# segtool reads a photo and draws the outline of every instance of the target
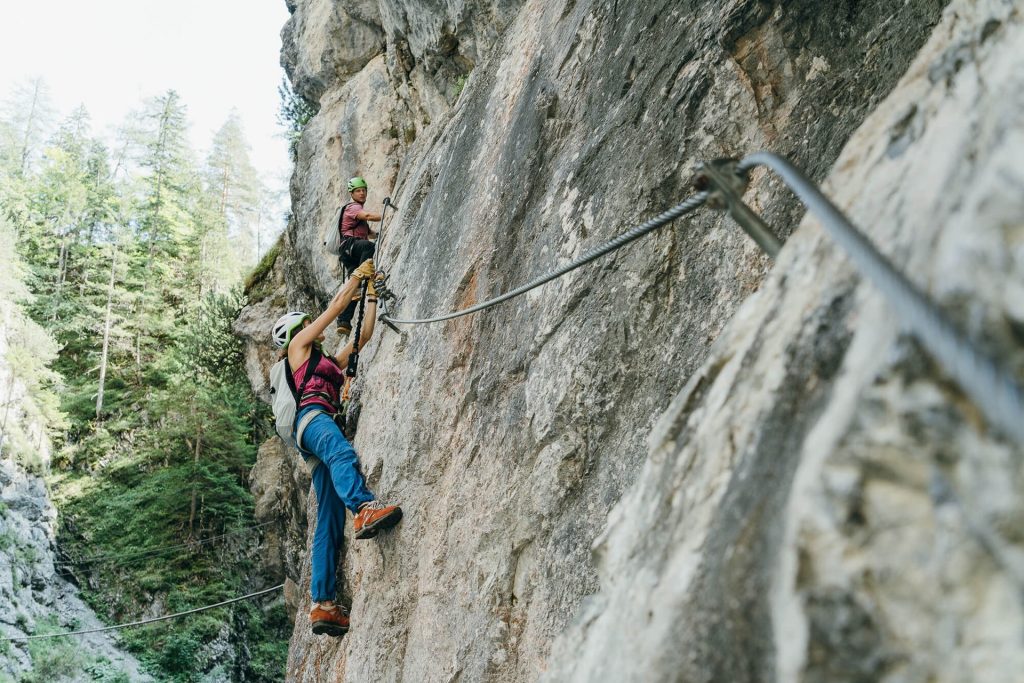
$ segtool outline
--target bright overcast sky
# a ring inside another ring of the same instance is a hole
[[[280,31],[288,16],[285,0],[5,0],[0,11],[0,99],[8,99],[14,86],[38,75],[45,80],[62,117],[82,103],[91,114],[95,133],[108,134],[128,113],[141,107],[143,99],[176,89],[188,108],[193,143],[202,159],[214,132],[225,122],[232,107],[239,109],[254,164],[267,181],[277,185],[288,170],[287,146],[276,120],[279,98],[276,90],[284,74],[279,64]]]

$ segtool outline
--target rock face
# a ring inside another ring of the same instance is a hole
[[[772,265],[729,220],[704,211],[524,297],[474,317],[377,336],[362,360],[362,418],[355,442],[372,489],[402,502],[407,517],[393,533],[348,545],[341,569],[354,627],[342,641],[313,637],[308,631],[308,559],[285,558],[297,599],[289,680],[998,681],[1012,681],[1023,668],[1021,447],[1004,442],[900,327],[880,296],[808,219]],[[251,368],[265,367],[267,329],[286,308],[320,309],[339,282],[337,268],[319,247],[319,236],[351,174],[369,177],[372,209],[389,193],[402,209],[385,227],[380,257],[401,297],[400,318],[437,313],[477,303],[562,264],[688,195],[687,173],[696,161],[770,148],[804,167],[905,271],[937,298],[967,333],[1021,374],[1024,156],[1022,17],[1013,2],[817,3],[809,2],[618,3],[540,2],[447,5],[439,16],[414,1],[347,6],[311,0],[295,4],[283,58],[298,89],[321,106],[302,136],[292,190],[294,216],[268,284],[275,292],[244,313],[236,328],[251,340]],[[786,237],[804,213],[776,178],[759,172],[746,199]],[[281,453],[255,474],[294,523],[307,488],[292,459]],[[376,52],[328,39],[354,22],[377,37]],[[293,555],[299,528],[279,552]]]
[[[104,626],[78,596],[78,589],[65,579],[55,557],[55,530],[57,513],[51,502],[44,482],[8,459],[0,459],[0,639],[19,638],[28,634],[96,628]],[[87,671],[99,676],[120,674],[133,681],[148,681],[153,679],[140,672],[138,660],[118,649],[116,639],[109,633],[99,633],[36,642],[34,651],[26,641],[0,642],[0,680],[20,680],[24,673],[59,676],[59,680],[71,680]]]
[[[674,401],[651,436],[651,454],[636,484],[611,513],[606,532],[596,545],[603,588],[557,643],[548,681],[630,679],[635,661],[650,662],[643,680],[958,681],[1017,681],[1024,669],[1023,543],[1018,531],[1024,516],[1022,449],[991,433],[961,393],[905,334],[881,293],[855,275],[849,261],[808,218],[787,244],[764,286],[738,311],[703,366]],[[848,143],[827,183],[827,191],[919,285],[926,287],[977,343],[1002,357],[1019,378],[1024,365],[1017,291],[1024,279],[1024,155],[1024,121],[1019,94],[1024,90],[1024,23],[1013,2],[955,2],[894,93],[872,114]]]
[[[52,448],[40,416],[44,414],[26,383],[23,372],[15,373],[18,355],[10,347],[11,339],[38,344],[33,350],[45,356],[43,347],[53,344],[44,332],[24,314],[14,299],[26,298],[28,292],[6,291],[0,301],[0,322],[5,333],[0,334],[0,382],[5,398],[0,414],[3,437],[0,441],[0,681],[29,680],[25,675],[32,674],[31,680],[80,680],[86,675],[95,680],[126,676],[133,681],[153,680],[140,672],[138,660],[118,649],[115,637],[108,632],[29,642],[21,639],[25,635],[103,627],[99,620],[80,598],[77,587],[68,581],[56,551],[56,512],[44,480],[37,473],[49,469]],[[8,252],[1,265],[16,272],[19,266]]]

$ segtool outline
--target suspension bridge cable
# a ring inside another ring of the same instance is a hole
[[[859,270],[880,289],[908,327],[960,385],[976,405],[986,414],[993,425],[1020,443],[1024,443],[1024,391],[1009,371],[981,351],[956,328],[934,302],[901,273],[877,249],[805,175],[785,158],[769,152],[759,152],[741,159],[736,170],[743,175],[756,166],[766,166],[777,174],[820,221],[827,232],[847,253]]]
[[[160,554],[165,551],[186,548],[191,549],[195,546],[202,546],[229,537],[243,534],[253,530],[259,529],[275,522],[269,521],[238,530],[206,538],[190,543],[185,543],[154,548],[131,553],[99,555],[75,561],[55,562],[54,566],[67,567],[80,566],[116,560],[137,559]]]
[[[152,623],[169,620],[224,606],[260,596],[283,588],[283,583],[273,587],[213,604],[173,614],[127,623],[104,627],[67,632],[48,634],[17,636],[0,638],[0,642],[5,641],[23,641],[95,633],[145,625]]]
[[[540,276],[517,288],[489,300],[464,309],[430,318],[414,319],[402,319],[394,318],[389,315],[380,317],[383,322],[403,324],[427,324],[453,319],[481,311],[521,295],[588,263],[606,254],[616,250],[656,229],[669,223],[683,215],[691,212],[700,207],[708,197],[708,192],[699,192],[672,208],[602,245],[593,249],[570,263],[551,272]]]

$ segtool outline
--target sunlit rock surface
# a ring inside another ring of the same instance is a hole
[[[105,627],[79,597],[78,589],[67,580],[65,568],[56,554],[55,531],[57,512],[49,498],[45,482],[10,459],[0,457],[0,640],[0,680],[19,680],[30,671],[39,676],[45,669],[41,662],[32,658],[27,641],[20,639],[28,635]],[[138,660],[118,648],[116,633],[94,633],[35,642],[36,658],[59,649],[66,653],[64,663],[75,662],[74,668],[81,673],[89,669],[111,676],[120,673],[135,681],[150,681],[150,677],[140,672]],[[19,638],[11,642],[2,642],[8,638]]]
[[[289,680],[406,681],[548,680],[729,681],[1012,681],[1022,668],[1020,448],[1003,442],[895,321],[884,302],[811,222],[797,230],[774,265],[727,219],[706,210],[511,303],[470,318],[393,333],[382,328],[362,359],[362,418],[355,442],[373,489],[402,503],[407,516],[394,532],[346,546],[343,593],[352,608],[352,631],[342,640],[310,636],[305,527],[289,528],[281,545],[296,617],[288,671]],[[381,44],[357,73],[333,66],[317,88],[294,82],[321,109],[303,134],[292,192],[294,215],[264,297],[235,326],[250,340],[250,370],[265,373],[269,326],[285,309],[321,310],[339,281],[336,266],[320,247],[320,236],[351,174],[369,178],[371,210],[390,194],[402,209],[386,223],[379,262],[390,271],[400,317],[429,315],[477,303],[565,262],[689,195],[688,174],[697,161],[767,148],[788,156],[820,182],[893,259],[936,297],[973,338],[1020,369],[1022,263],[1021,16],[1011,2],[778,3],[728,2],[456,4],[437,11],[415,2],[381,3],[374,16]],[[339,3],[295,2],[284,62],[307,65],[329,50],[324,35],[347,25]],[[261,492],[278,489],[282,524],[295,525],[308,488],[296,455],[276,453],[255,470]],[[775,178],[758,172],[746,198],[785,238],[804,212]]]

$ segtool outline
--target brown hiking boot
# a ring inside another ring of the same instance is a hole
[[[376,536],[380,530],[391,528],[402,519],[402,511],[400,507],[379,501],[371,501],[360,506],[359,510],[354,519],[355,539],[367,539]]]
[[[352,328],[350,323],[338,321],[336,325],[337,332],[340,336],[345,337],[349,336],[351,332]]]
[[[319,604],[315,603],[310,613],[310,618],[313,634],[324,634],[337,637],[344,636],[349,629],[349,617],[342,606],[334,605],[329,608],[324,607]]]

